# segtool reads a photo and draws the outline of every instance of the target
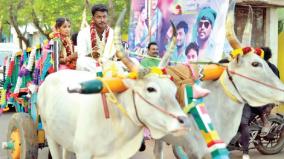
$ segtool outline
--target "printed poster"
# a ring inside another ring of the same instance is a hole
[[[185,62],[186,58],[195,61],[210,61],[217,62],[222,58],[225,38],[225,20],[229,4],[229,0],[133,0],[131,6],[131,16],[128,39],[129,47],[130,51],[140,54],[146,54],[149,42],[156,42],[159,47],[159,54],[161,58],[167,50],[173,34],[173,29],[170,22],[172,20],[177,30],[177,42],[176,47],[170,61],[179,62]]]

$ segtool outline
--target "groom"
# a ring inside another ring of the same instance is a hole
[[[78,35],[77,41],[78,55],[77,66],[77,70],[82,70],[96,72],[98,67],[101,63],[113,58],[115,54],[115,48],[113,45],[113,37],[114,33],[112,29],[107,24],[108,10],[106,6],[101,4],[97,4],[92,7],[92,18],[90,27],[87,27],[81,30]]]

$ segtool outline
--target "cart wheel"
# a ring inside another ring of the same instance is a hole
[[[25,113],[15,113],[11,118],[9,123],[9,127],[7,137],[8,141],[12,144],[11,148],[8,152],[9,159],[37,159],[38,155],[38,150],[37,133],[35,125],[29,114]]]

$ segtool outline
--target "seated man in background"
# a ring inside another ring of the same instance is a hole
[[[148,54],[147,52],[148,57],[146,57],[141,61],[141,65],[146,68],[151,67],[155,67],[159,65],[160,60],[158,59],[159,57],[159,50],[158,46],[156,42],[151,42],[150,44],[149,42],[147,49],[148,47]]]

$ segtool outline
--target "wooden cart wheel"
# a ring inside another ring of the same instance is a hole
[[[13,143],[9,151],[8,149],[8,158],[11,159],[37,159],[38,155],[37,131],[34,123],[31,117],[26,113],[15,113],[11,118],[9,124],[8,132],[7,137],[9,143]]]

